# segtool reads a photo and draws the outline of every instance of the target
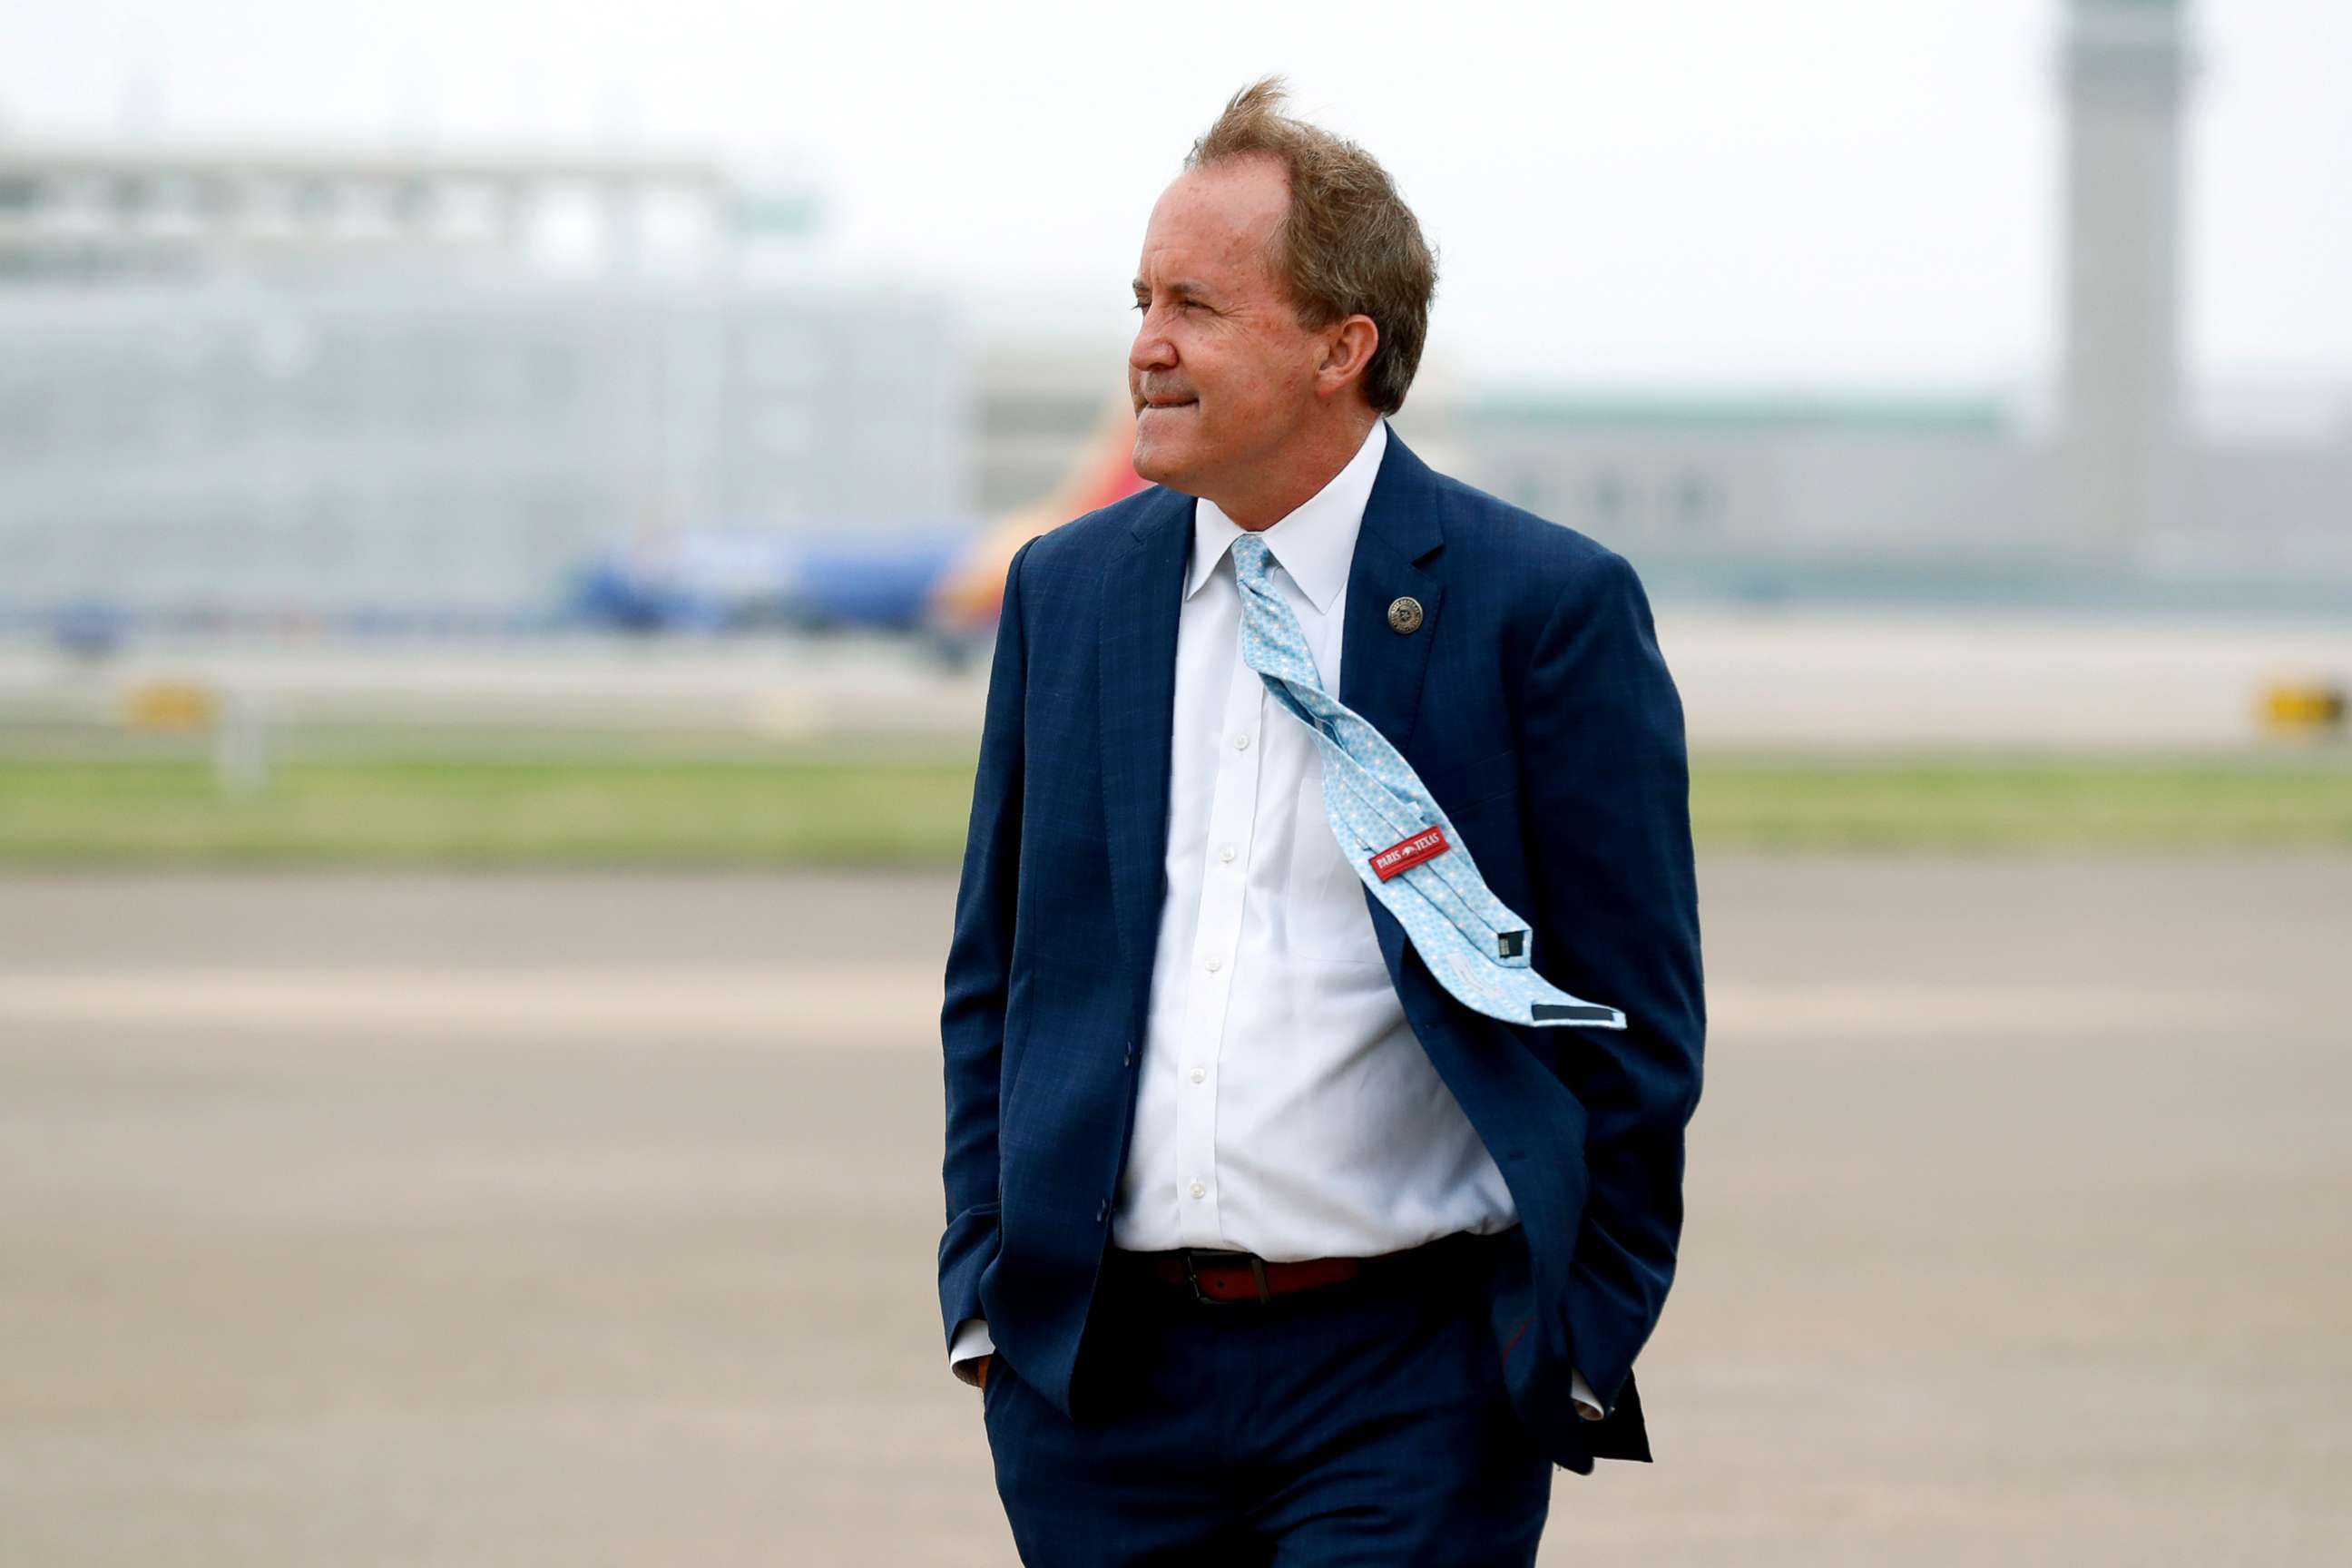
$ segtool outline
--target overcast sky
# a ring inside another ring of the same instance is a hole
[[[794,168],[824,195],[832,252],[845,267],[950,288],[1000,320],[1058,300],[1072,322],[1119,336],[1143,217],[1188,143],[1235,87],[1269,69],[1289,74],[1300,110],[1362,141],[1390,166],[1442,253],[1432,353],[1463,376],[1643,386],[2018,387],[2046,374],[2054,342],[2058,0],[1567,0],[1538,5],[1393,4],[803,4],[762,0],[407,0],[396,5],[293,0],[0,0],[0,131],[21,136],[143,131],[177,138],[404,139],[708,149],[745,168]],[[2352,5],[2343,0],[2194,0],[2204,56],[2188,140],[2187,340],[2193,372],[2232,381],[2352,381]]]

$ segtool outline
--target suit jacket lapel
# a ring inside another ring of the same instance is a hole
[[[1166,844],[1177,628],[1192,518],[1192,498],[1172,490],[1160,490],[1140,510],[1127,538],[1105,565],[1098,624],[1101,779],[1114,915],[1121,960],[1136,993],[1130,1023],[1140,1030],[1156,939]]]
[[[1352,555],[1348,588],[1339,698],[1412,760],[1411,742],[1432,647],[1439,632],[1444,588],[1438,577],[1416,565],[1439,549],[1444,540],[1436,517],[1434,477],[1391,431]],[[1393,913],[1368,889],[1362,890],[1385,960],[1401,994],[1404,994],[1404,934]],[[1399,597],[1412,597],[1420,605],[1423,620],[1415,631],[1401,635],[1389,625],[1389,607]]]
[[[1391,431],[1358,536],[1349,572],[1339,698],[1408,755],[1431,648],[1438,634],[1443,597],[1442,582],[1415,563],[1437,550],[1444,541],[1435,517],[1433,479],[1429,470]],[[1423,618],[1416,631],[1401,635],[1389,625],[1390,605],[1402,596],[1417,601]]]

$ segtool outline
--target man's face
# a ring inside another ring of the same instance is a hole
[[[1317,370],[1324,356],[1323,336],[1303,328],[1277,272],[1276,237],[1288,200],[1286,174],[1274,159],[1252,158],[1186,172],[1167,188],[1151,213],[1134,284],[1141,321],[1128,362],[1129,388],[1138,414],[1133,467],[1144,478],[1193,495],[1210,495],[1274,461],[1314,407]]]

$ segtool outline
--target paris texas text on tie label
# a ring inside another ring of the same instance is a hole
[[[1371,868],[1382,881],[1390,880],[1411,867],[1446,852],[1448,847],[1442,826],[1433,826],[1372,856],[1370,861]]]

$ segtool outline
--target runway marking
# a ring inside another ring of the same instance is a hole
[[[831,962],[821,964],[601,967],[341,966],[0,970],[0,1026],[99,1026],[137,1031],[231,1030],[267,1035],[428,1032],[499,1037],[564,1036],[606,1040],[682,1037],[799,1050],[875,1047],[935,1051],[942,974],[930,963]],[[1981,1035],[1999,1037],[2069,1037],[2286,1019],[2310,1001],[2249,991],[2084,984],[1773,984],[1725,982],[1709,990],[1710,1035],[1753,1038],[1864,1039]]]

